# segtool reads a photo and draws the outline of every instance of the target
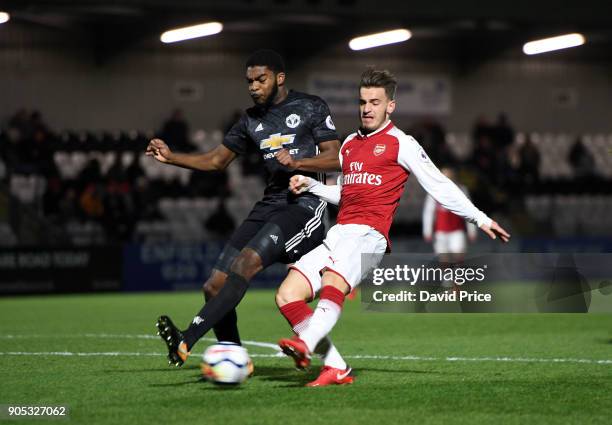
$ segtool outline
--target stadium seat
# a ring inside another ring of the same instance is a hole
[[[0,222],[0,246],[5,247],[9,247],[16,246],[18,242],[16,237],[9,224],[4,222]]]
[[[42,176],[34,175],[27,175],[13,174],[10,179],[9,188],[10,194],[24,204],[31,204],[37,201],[44,192],[46,183],[44,178]]]
[[[73,178],[76,176],[71,175],[72,167],[72,158],[67,152],[63,151],[58,151],[54,153],[54,162],[57,168],[59,173],[62,178],[67,179]]]
[[[124,168],[126,168],[130,166],[133,162],[135,158],[135,156],[133,152],[127,151],[128,152],[123,152],[121,155],[121,161]],[[143,154],[142,157],[143,157],[147,158]]]

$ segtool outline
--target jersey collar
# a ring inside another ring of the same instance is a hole
[[[361,128],[357,131],[358,134],[361,139],[365,139],[374,137],[375,135],[382,134],[387,132],[394,126],[391,120],[387,120],[381,127],[371,133],[365,134],[362,133]]]

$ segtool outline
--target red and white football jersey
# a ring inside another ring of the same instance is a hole
[[[445,208],[438,203],[436,203],[434,229],[434,231],[443,232],[450,232],[458,230],[465,230],[465,221],[460,217]]]
[[[426,237],[432,237],[433,233],[449,233],[457,231],[467,231],[471,238],[476,236],[477,231],[475,226],[471,223],[468,224],[466,230],[466,223],[464,219],[447,209],[428,195],[425,200],[422,219],[423,225],[423,235]],[[457,185],[466,195],[469,199],[469,195],[466,187],[462,185]]]
[[[491,220],[482,211],[478,210],[458,187],[438,170],[428,157],[424,150],[413,137],[406,135],[389,121],[379,129],[369,134],[358,132],[350,135],[344,142],[340,151],[340,160],[342,167],[340,207],[336,223],[343,224],[366,224],[377,230],[389,241],[389,229],[409,175],[413,174],[428,193],[447,209],[464,218],[479,225],[483,223],[490,224]]]

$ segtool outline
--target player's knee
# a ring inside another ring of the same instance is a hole
[[[208,279],[203,286],[203,290],[206,301],[207,300],[217,295],[223,286],[224,282],[218,279]]]
[[[220,288],[215,287],[210,280],[209,280],[204,283],[203,287],[203,291],[205,299],[208,300],[213,297],[216,296]]]
[[[309,284],[301,275],[297,274],[294,270],[291,269],[287,277],[277,290],[276,295],[276,303],[279,308],[292,302],[299,301],[307,301],[313,297],[312,289]]]
[[[304,297],[300,297],[296,292],[296,291],[290,288],[281,285],[278,289],[276,293],[276,303],[279,308],[285,305],[295,301],[304,300]]]
[[[246,279],[249,280],[257,273],[262,269],[262,262],[261,258],[258,253],[251,249],[247,248],[241,251],[237,258],[233,262],[230,269],[233,272],[242,276]]]
[[[329,286],[334,287],[342,292],[346,295],[350,294],[351,288],[344,278],[334,273],[328,271],[324,271],[322,278],[322,287]]]

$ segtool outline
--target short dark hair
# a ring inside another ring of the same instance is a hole
[[[379,87],[384,88],[386,94],[389,99],[394,100],[397,86],[397,81],[394,75],[387,70],[377,70],[373,68],[369,68],[361,75],[361,79],[359,84],[359,88],[366,87]]]
[[[246,67],[261,66],[266,66],[275,73],[285,72],[285,64],[283,59],[280,54],[272,50],[268,49],[264,49],[253,52],[246,62]]]

